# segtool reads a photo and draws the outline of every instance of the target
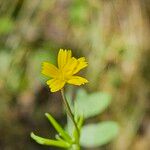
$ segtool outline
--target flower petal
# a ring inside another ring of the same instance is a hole
[[[65,81],[64,81],[57,79],[50,79],[52,80],[48,80],[47,83],[49,85],[51,92],[55,92],[63,88],[65,84]]]
[[[80,71],[80,70],[84,68],[88,65],[86,61],[85,62],[85,57],[80,57],[82,58],[77,59],[77,63],[76,67],[73,72],[73,74],[75,74]]]
[[[79,76],[73,76],[66,82],[70,84],[79,85],[84,84],[88,82],[89,81],[84,78]]]
[[[72,55],[71,50],[66,50],[60,49],[58,55],[58,66],[60,69],[63,68],[70,59]]]
[[[42,72],[41,70],[42,74],[43,74],[49,77],[55,77],[59,75],[59,71],[58,68],[51,64],[47,62],[43,62],[42,67]]]
[[[69,77],[73,75],[74,69],[76,68],[77,64],[77,59],[73,57],[69,59],[69,60],[66,64],[62,70],[63,73],[65,77],[68,77],[69,75]]]

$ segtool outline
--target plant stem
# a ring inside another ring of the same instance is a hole
[[[78,139],[80,137],[80,133],[74,118],[74,116],[72,112],[68,102],[64,93],[64,91],[65,90],[61,89],[61,93],[64,104],[66,108],[66,111],[68,115],[72,121],[76,129],[78,135]],[[79,144],[79,140],[78,143],[76,144]]]

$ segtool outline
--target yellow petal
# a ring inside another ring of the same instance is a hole
[[[58,55],[58,66],[60,69],[63,68],[70,59],[72,55],[71,50],[66,50],[60,49]]]
[[[73,76],[66,82],[70,84],[79,85],[84,84],[88,82],[89,81],[84,78],[79,76]]]
[[[66,82],[58,79],[50,79],[52,80],[48,80],[47,83],[49,85],[51,92],[55,92],[58,91],[64,87],[65,83]]]
[[[42,74],[43,74],[49,77],[55,77],[59,75],[59,71],[58,68],[51,64],[47,62],[43,62],[42,67],[42,72],[41,70]]]
[[[76,74],[78,72],[82,69],[86,67],[87,66],[87,62],[85,61],[85,57],[80,57],[82,58],[77,59],[77,63],[76,67],[73,72],[73,74]]]
[[[68,77],[69,75],[69,77],[73,75],[74,69],[76,68],[77,64],[77,59],[73,57],[69,59],[69,60],[62,70],[63,73],[65,77]]]

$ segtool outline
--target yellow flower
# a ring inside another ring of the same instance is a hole
[[[74,75],[79,71],[87,66],[87,62],[86,62],[84,57],[77,59],[73,57],[72,58],[72,54],[71,50],[66,50],[60,49],[60,50],[58,54],[58,68],[52,64],[51,64],[47,62],[43,62],[42,73],[43,74],[47,76],[53,78],[49,80],[48,79],[47,83],[49,86],[51,90],[51,92],[55,92],[63,88],[66,83],[77,85],[79,85],[84,84],[88,82],[85,78],[78,76]]]

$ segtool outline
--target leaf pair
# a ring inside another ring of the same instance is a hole
[[[104,121],[99,123],[93,124],[88,124],[82,127],[81,132],[80,144],[84,147],[96,147],[101,146],[108,143],[116,137],[119,131],[119,127],[117,123],[113,121]],[[76,115],[84,115],[85,119],[90,118],[88,117],[93,117],[100,114],[101,113],[108,107],[111,101],[111,97],[108,93],[102,92],[96,92],[91,94],[85,93],[87,92],[83,89],[79,89],[77,92],[77,94],[75,99],[75,103],[74,110]],[[69,93],[68,94],[68,98],[71,99]]]
[[[56,140],[53,140],[41,137],[36,135],[32,132],[31,134],[31,138],[35,140],[38,143],[42,145],[54,146],[63,148],[67,148],[71,147],[72,143],[73,143],[72,139],[68,133],[66,133],[66,132],[59,124],[50,114],[47,113],[45,114],[48,119],[58,133],[58,135],[56,135]]]

